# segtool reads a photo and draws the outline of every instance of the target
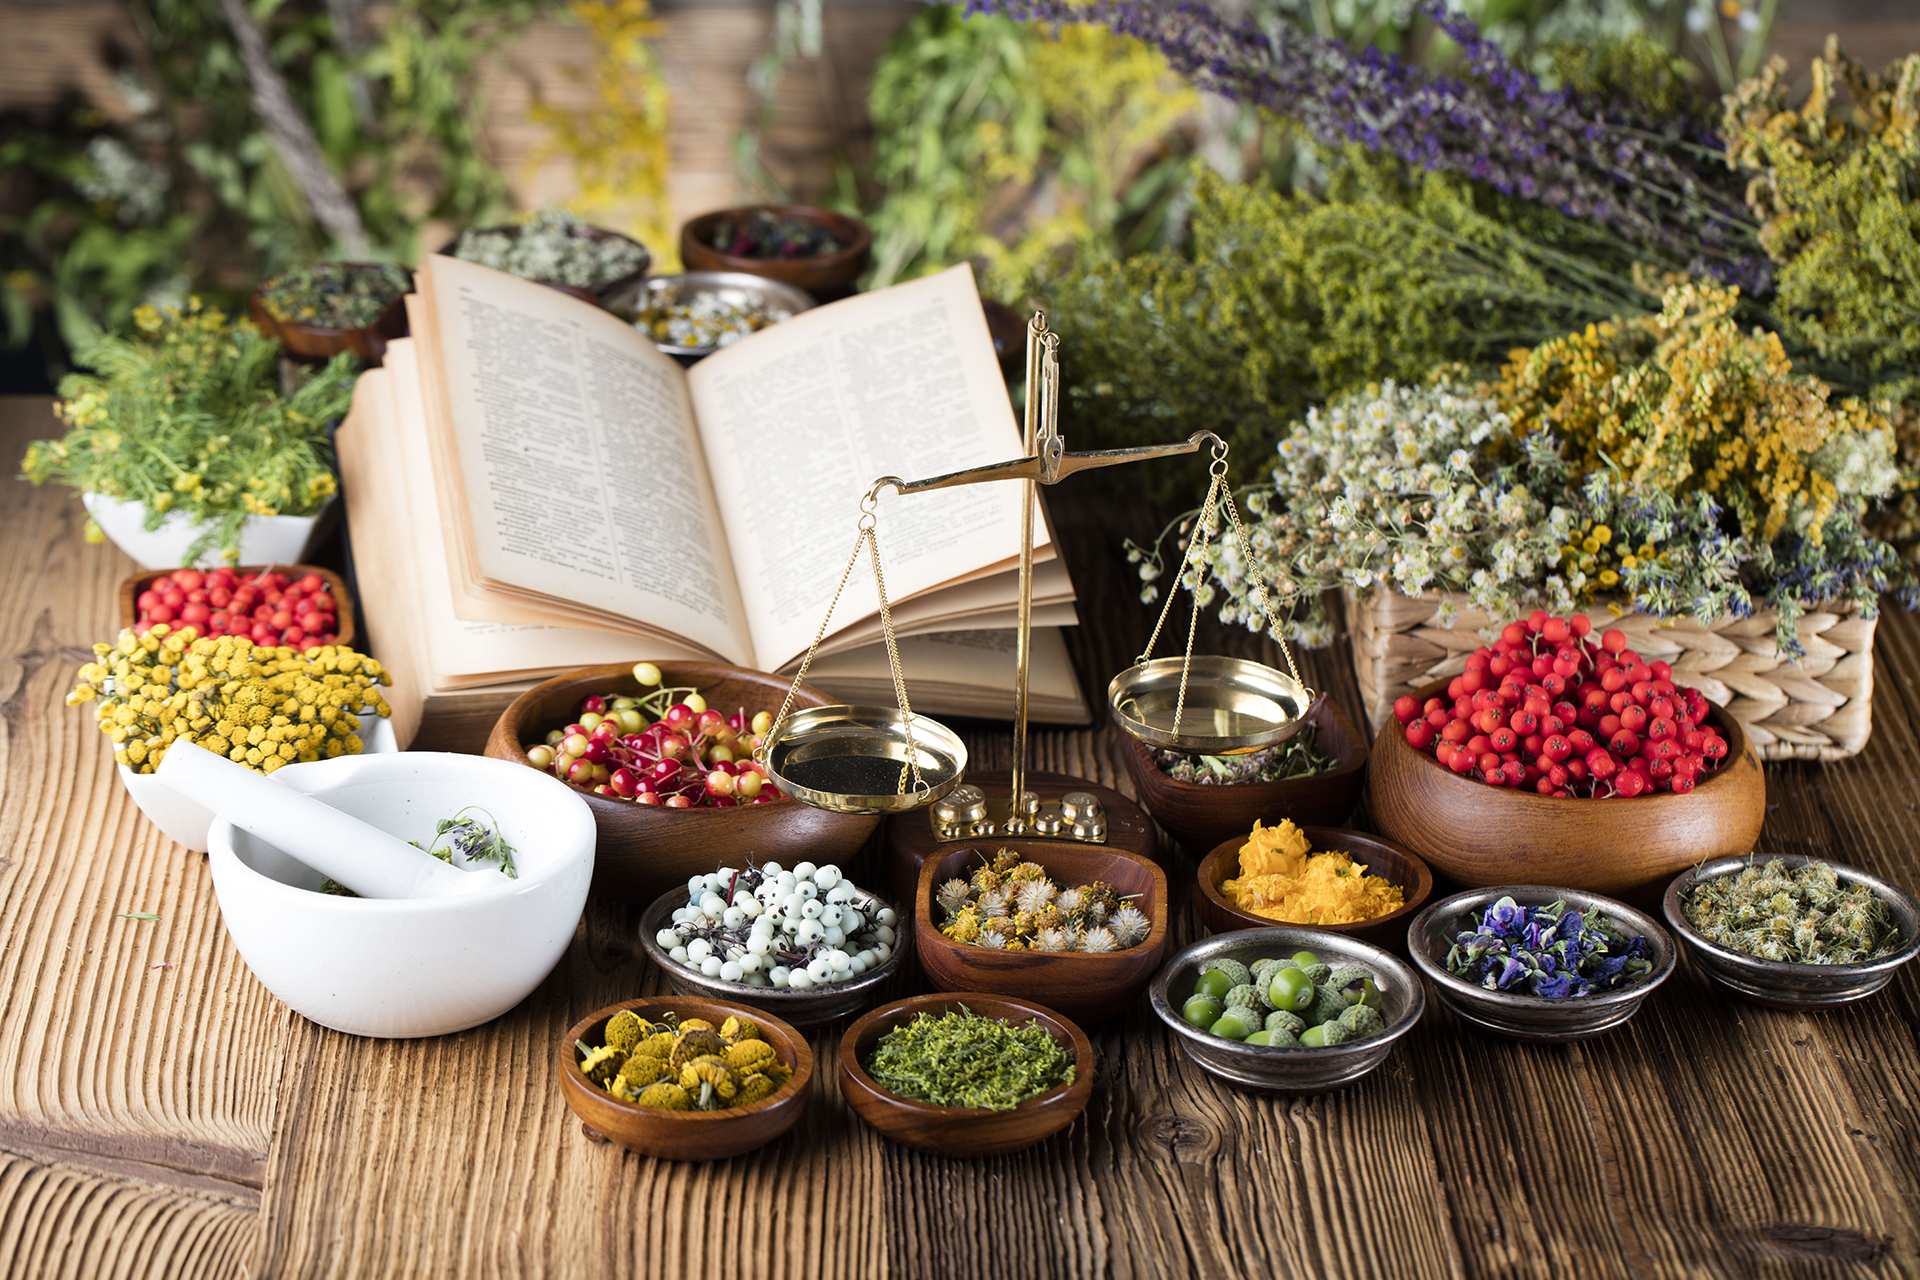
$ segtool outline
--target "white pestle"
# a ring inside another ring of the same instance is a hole
[[[456,868],[404,840],[240,764],[191,743],[177,740],[169,746],[154,776],[159,782],[364,897],[387,899],[427,898],[464,894],[510,882],[500,871],[488,867]]]

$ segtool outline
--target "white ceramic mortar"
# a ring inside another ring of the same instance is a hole
[[[319,893],[321,875],[218,817],[209,832],[209,855],[218,900],[228,932],[249,968],[276,997],[313,1022],[347,1033],[385,1038],[410,1038],[451,1033],[487,1022],[514,1007],[544,979],[565,952],[580,918],[593,868],[595,829],[591,811],[579,795],[558,780],[522,765],[467,755],[413,752],[350,757],[285,767],[271,776],[400,838],[429,844],[437,821],[470,804],[486,808],[511,846],[519,876],[495,889],[460,896],[401,900],[352,899]]]

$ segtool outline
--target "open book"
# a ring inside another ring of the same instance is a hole
[[[684,369],[625,322],[587,303],[472,263],[432,257],[408,300],[414,338],[390,345],[385,367],[362,375],[350,414],[337,433],[357,574],[377,655],[395,669],[397,727],[407,740],[423,714],[464,709],[479,718],[533,680],[578,666],[650,657],[715,659],[760,670],[792,672],[821,627],[855,541],[860,496],[883,473],[912,479],[1019,456],[1021,443],[968,270],[956,270],[803,313]],[[914,707],[935,714],[1011,714],[1020,486],[1003,482],[904,497],[883,493],[876,518],[886,583]],[[848,701],[891,701],[876,589],[865,556],[847,578],[809,681]],[[1032,717],[1084,722],[1086,709],[1056,627],[1074,622],[1071,585],[1048,536],[1037,529]]]

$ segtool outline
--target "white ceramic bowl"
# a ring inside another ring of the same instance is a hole
[[[141,774],[123,765],[117,767],[121,778],[140,811],[168,837],[193,852],[208,852],[209,832],[215,817],[209,810],[169,789],[153,774]],[[367,728],[363,741],[363,755],[393,753],[399,750],[394,730],[387,718],[362,716],[362,725]]]
[[[145,503],[123,501],[92,493],[83,493],[82,502],[108,539],[147,570],[176,568],[184,565],[186,553],[201,531],[183,512],[170,512],[154,531],[145,529]],[[330,497],[317,514],[306,516],[251,516],[243,523],[237,563],[245,565],[291,564],[301,561],[322,530],[321,522],[333,512],[335,500]]]
[[[519,877],[493,888],[451,897],[379,901],[322,894],[320,874],[219,817],[210,831],[210,860],[217,898],[230,937],[255,976],[281,1001],[316,1023],[342,1032],[384,1038],[409,1038],[454,1033],[501,1016],[532,992],[560,960],[578,926],[593,869],[596,824],[582,797],[556,779],[518,764],[461,754],[410,752],[349,757],[284,767],[272,777],[404,839],[429,843],[438,820],[476,803],[491,813],[514,852]]]

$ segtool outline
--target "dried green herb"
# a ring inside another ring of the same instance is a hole
[[[1868,962],[1892,953],[1901,941],[1887,904],[1864,885],[1842,886],[1832,865],[1814,861],[1791,871],[1781,859],[1777,858],[1699,883],[1684,899],[1681,907],[1689,923],[1711,942],[1768,961],[1802,964],[1848,964]]]
[[[1006,1110],[1059,1084],[1074,1081],[1074,1054],[1036,1021],[1015,1026],[1005,1020],[976,1015],[964,1007],[938,1017],[922,1012],[912,1022],[893,1028],[882,1037],[863,1068],[882,1087],[902,1097],[941,1106]]]
[[[449,818],[438,820],[434,839],[424,850],[433,856],[451,864],[454,851],[460,853],[467,863],[497,861],[502,872],[510,878],[518,878],[512,855],[515,851],[498,832],[497,825],[491,814],[475,806],[468,806]],[[330,878],[324,878],[319,891],[333,896],[356,897],[361,896]],[[471,811],[486,814],[485,819],[463,816]],[[449,838],[446,847],[440,847],[443,836]],[[417,841],[408,841],[415,847],[420,847]]]
[[[590,289],[647,267],[648,251],[624,236],[594,236],[592,227],[564,209],[547,207],[522,224],[500,228],[469,229],[460,235],[452,255],[527,279]]]
[[[409,274],[397,265],[329,262],[299,267],[268,280],[259,287],[265,308],[278,320],[331,328],[363,328],[373,325],[390,304],[408,290]]]
[[[1229,785],[1303,778],[1334,769],[1338,763],[1337,758],[1316,749],[1317,725],[1308,724],[1287,741],[1265,749],[1240,755],[1218,756],[1160,750],[1154,751],[1154,761],[1161,770],[1174,780],[1201,785]]]

